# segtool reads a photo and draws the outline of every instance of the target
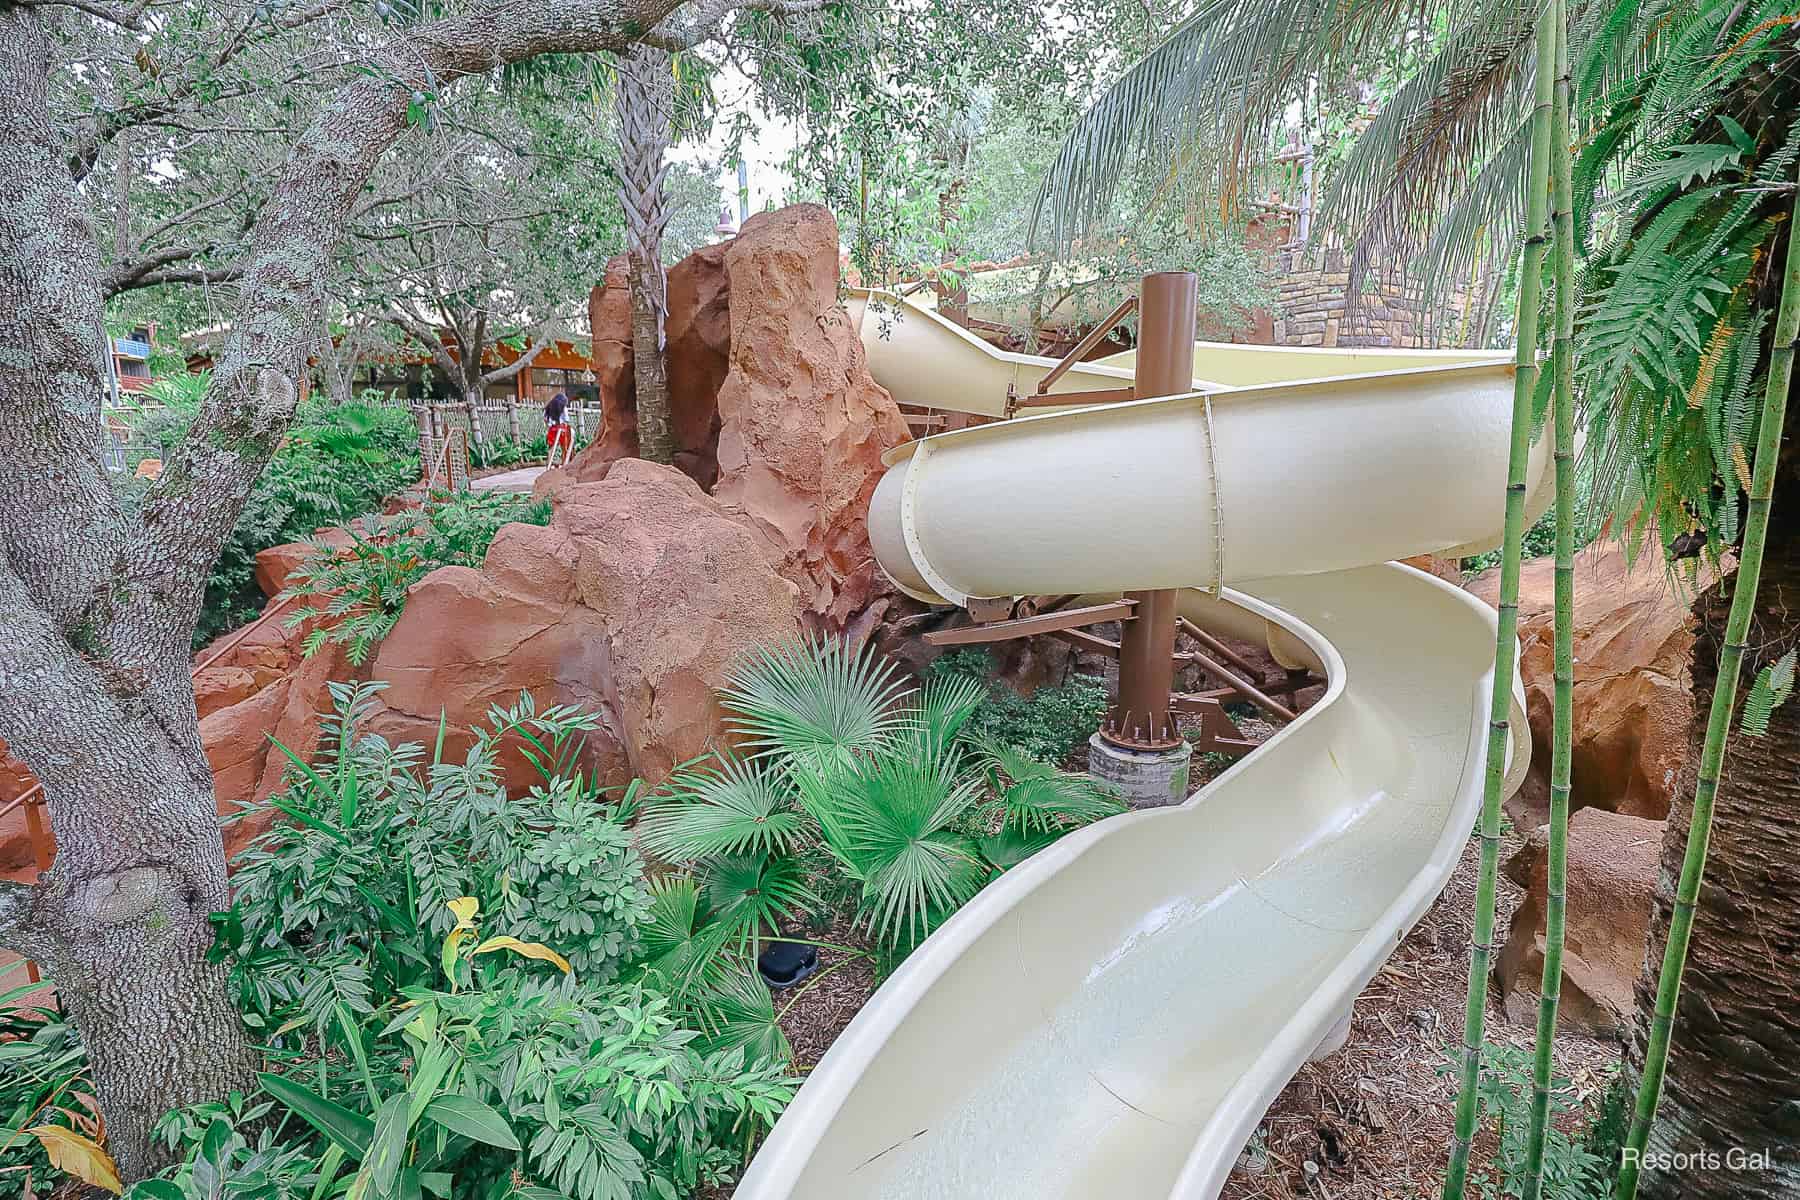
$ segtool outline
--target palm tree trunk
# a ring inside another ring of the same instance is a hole
[[[1626,1142],[1616,1190],[1617,1200],[1634,1200],[1662,1090],[1689,947],[1694,930],[1740,673],[1758,594],[1796,340],[1800,337],[1800,200],[1790,218],[1785,272],[1759,426],[1742,548],[1700,759],[1684,850],[1647,1032],[1634,1115]],[[1800,1096],[1793,1082],[1794,1036],[1791,966],[1784,981],[1776,983],[1783,958],[1791,964],[1796,950],[1790,938],[1784,953],[1779,943],[1764,943],[1765,973],[1775,990],[1722,996],[1735,1002],[1721,1012],[1703,988],[1683,1030],[1700,1041],[1682,1082],[1696,1086],[1680,1098],[1674,1118],[1661,1132],[1658,1149],[1673,1149],[1702,1129],[1701,1142],[1746,1147],[1746,1137],[1758,1126],[1779,1131],[1771,1143],[1789,1151],[1800,1125]],[[1709,897],[1709,917],[1724,921],[1724,944],[1749,957],[1757,951],[1737,941],[1769,920],[1788,920],[1793,910],[1763,916],[1757,905],[1727,913],[1732,891],[1762,884],[1775,890],[1792,887],[1794,877],[1765,862],[1772,856],[1796,855],[1792,836],[1778,850],[1746,838],[1784,815],[1756,811],[1776,797],[1747,789],[1748,796],[1730,798],[1733,808],[1749,807],[1744,827],[1731,829],[1732,862],[1747,869]],[[1722,1126],[1721,1118],[1769,1094],[1764,1090],[1718,1096],[1722,1108],[1692,1107],[1695,1098],[1713,1097],[1722,1082],[1743,1079],[1745,1070],[1786,1071],[1781,1086],[1789,1095],[1742,1127]],[[1691,1187],[1706,1173],[1722,1177],[1714,1194],[1742,1197],[1795,1195],[1797,1169],[1789,1152],[1784,1163],[1769,1168],[1772,1190],[1748,1191],[1744,1176],[1732,1171],[1680,1173],[1680,1195],[1700,1195]],[[1761,1004],[1778,1004],[1785,1018],[1772,1025],[1753,1020],[1734,1026]],[[1670,1172],[1651,1161],[1659,1195],[1674,1195]],[[1791,609],[1775,609],[1773,627],[1791,632]],[[1762,1057],[1764,1039],[1787,1042],[1774,1058]],[[1692,1079],[1695,1064],[1724,1072],[1714,1079]],[[1792,758],[1778,766],[1792,785]],[[1791,561],[1779,572],[1783,583],[1791,576]],[[1702,960],[1718,955],[1713,945]]]
[[[1555,319],[1552,402],[1553,448],[1556,489],[1553,658],[1554,694],[1545,924],[1546,935],[1536,1035],[1532,1098],[1523,1200],[1538,1200],[1542,1193],[1544,1156],[1548,1127],[1555,1032],[1559,1005],[1566,926],[1567,838],[1571,784],[1573,650],[1575,458],[1572,368],[1574,311],[1574,254],[1568,34],[1565,0],[1553,0],[1551,8],[1556,44],[1551,131]]]
[[[1532,401],[1538,373],[1537,356],[1542,264],[1545,257],[1553,76],[1543,65],[1554,62],[1555,34],[1552,15],[1547,9],[1539,18],[1536,35],[1539,66],[1531,128],[1526,238],[1519,287],[1515,390],[1507,485],[1496,649],[1480,834],[1482,846],[1463,1045],[1459,1056],[1461,1081],[1451,1151],[1443,1192],[1444,1200],[1458,1200],[1464,1193],[1476,1124],[1481,1051],[1484,1036],[1488,978],[1493,949],[1502,796],[1517,643],[1517,617],[1521,546],[1527,491],[1526,477],[1532,421]]]
[[[620,60],[616,102],[621,156],[620,195],[626,226],[632,318],[633,361],[638,457],[665,464],[673,463],[674,446],[666,368],[666,277],[662,263],[661,242],[670,214],[665,190],[666,154],[670,141],[673,94],[672,61],[668,52],[640,44]]]

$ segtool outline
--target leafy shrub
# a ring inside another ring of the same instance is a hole
[[[1094,780],[1062,771],[1012,747],[960,737],[985,702],[986,685],[965,677],[941,676],[917,691],[904,687],[892,667],[836,643],[791,643],[760,651],[734,673],[721,699],[752,758],[722,756],[716,764],[682,769],[669,782],[666,798],[647,811],[639,830],[646,849],[692,867],[694,893],[718,938],[754,946],[764,935],[826,904],[813,885],[813,864],[823,859],[856,889],[857,918],[887,951],[905,953],[997,875],[1075,827],[1123,810]]]
[[[235,902],[226,932],[237,957],[244,1008],[252,1021],[287,1019],[297,1009],[314,1027],[331,1022],[340,1003],[353,1014],[367,1012],[367,996],[397,992],[433,970],[432,944],[454,928],[448,902],[467,895],[521,936],[551,939],[587,981],[613,980],[636,944],[636,929],[647,913],[650,898],[627,829],[576,775],[563,770],[594,717],[563,706],[539,712],[526,696],[510,711],[494,711],[460,764],[441,761],[441,747],[428,761],[420,745],[394,746],[376,735],[358,736],[357,727],[377,701],[380,685],[331,684],[336,711],[324,724],[319,765],[292,770],[288,789],[248,812],[280,818],[236,859]],[[524,743],[540,764],[544,783],[522,798],[508,799],[496,756],[507,739]],[[369,930],[383,930],[384,940],[369,941]]]
[[[169,1114],[158,1131],[182,1161],[160,1180],[138,1186],[135,1200],[215,1200],[225,1179],[232,1193],[279,1199],[329,1195],[346,1185],[359,1198],[528,1195],[589,1200],[667,1200],[728,1179],[794,1090],[769,994],[742,960],[713,945],[702,970],[674,973],[666,892],[651,892],[624,824],[635,793],[609,804],[571,766],[594,717],[561,707],[538,713],[528,700],[491,715],[460,764],[416,745],[397,746],[358,730],[380,687],[336,684],[317,765],[294,764],[285,790],[260,811],[283,819],[239,855],[234,908],[219,917],[217,955],[228,960],[243,1010],[276,1065],[256,1094]],[[520,742],[542,778],[525,798],[507,800],[496,757],[503,740]]]
[[[75,1033],[53,1006],[32,1003],[32,994],[48,987],[44,984],[25,984],[0,994],[0,1119],[0,1195],[8,1200],[30,1194],[44,1195],[56,1175],[40,1136],[28,1131],[51,1126],[77,1137],[97,1137],[100,1122],[91,1107],[92,1083],[87,1079],[88,1059]]]
[[[1030,698],[1022,697],[1005,684],[995,680],[991,656],[984,650],[968,648],[944,654],[927,667],[927,678],[972,678],[988,684],[988,696],[967,725],[966,736],[973,740],[1014,747],[1035,758],[1059,764],[1084,744],[1100,725],[1109,703],[1105,683],[1091,676],[1072,672],[1063,682],[1038,688]]]
[[[307,657],[328,644],[346,644],[349,662],[360,665],[400,619],[409,587],[436,568],[448,565],[480,566],[499,528],[508,523],[548,524],[551,504],[518,494],[467,491],[435,495],[428,507],[345,527],[353,542],[347,549],[316,538],[308,538],[309,556],[291,575],[282,597],[313,597],[313,601],[296,609],[285,622],[290,629],[310,621],[316,623],[301,644]]]
[[[271,546],[308,538],[320,527],[338,525],[379,505],[383,498],[416,480],[420,473],[415,420],[404,409],[361,401],[339,406],[313,401],[302,404],[291,429],[251,492],[237,524],[212,569],[195,638],[196,647],[258,614],[263,598],[254,581],[255,553]],[[137,430],[166,456],[185,437],[205,388],[203,375],[159,384],[156,393],[167,407],[145,414]]]
[[[670,1200],[730,1178],[741,1164],[752,1123],[771,1124],[794,1093],[780,1060],[750,1055],[744,1046],[718,1046],[677,1020],[670,1000],[645,982],[606,985],[580,980],[551,948],[503,934],[482,939],[477,901],[463,897],[451,903],[451,927],[431,956],[435,971],[389,998],[367,1020],[343,1019],[329,1029],[332,1050],[294,1060],[285,1073],[262,1074],[260,1095],[171,1113],[158,1128],[183,1161],[162,1180],[139,1186],[133,1200],[214,1200],[225,1180],[235,1192],[277,1197],[321,1196],[342,1188],[366,1200],[404,1200],[427,1191],[444,1197],[523,1195],[591,1200]],[[273,1134],[266,1117],[288,1114]]]

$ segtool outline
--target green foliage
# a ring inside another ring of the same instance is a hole
[[[1657,65],[1606,97],[1606,134],[1588,148],[1579,167],[1578,216],[1603,234],[1590,259],[1575,369],[1590,412],[1589,453],[1600,466],[1595,491],[1597,505],[1614,513],[1631,549],[1652,535],[1665,547],[1698,533],[1714,558],[1738,539],[1756,429],[1756,384],[1764,366],[1765,314],[1755,311],[1760,263],[1766,262],[1783,223],[1780,196],[1800,152],[1800,129],[1781,139],[1753,136],[1737,118],[1758,106],[1743,99],[1779,48],[1784,6],[1769,0],[1746,4],[1707,0],[1700,4],[1623,6],[1607,34],[1609,45],[1642,43]],[[1591,46],[1585,73],[1595,74],[1606,46]]]
[[[687,975],[702,970],[708,944],[752,946],[787,923],[828,906],[821,893],[853,895],[857,918],[888,953],[905,953],[999,873],[1079,825],[1123,810],[1092,781],[1057,769],[1012,746],[971,742],[965,735],[984,705],[985,682],[947,674],[918,689],[906,688],[891,665],[836,643],[803,642],[763,649],[735,671],[721,697],[751,756],[680,770],[639,825],[645,848],[691,868],[693,881],[666,893],[662,956]]]
[[[54,1007],[32,995],[48,988],[48,984],[25,984],[0,993],[0,1165],[0,1200],[9,1200],[31,1194],[43,1195],[58,1176],[40,1142],[24,1130],[43,1124],[62,1125],[92,1138],[99,1122],[91,1107],[92,1084],[88,1077],[88,1058],[74,1030]]]
[[[1008,686],[994,680],[991,655],[981,649],[967,648],[942,655],[927,668],[928,678],[966,678],[982,681],[988,693],[965,729],[970,740],[1014,748],[1034,758],[1058,764],[1081,747],[1099,727],[1109,703],[1105,686],[1099,678],[1071,673],[1062,683],[1041,686],[1028,698],[1021,697]]]
[[[209,576],[204,605],[195,634],[196,647],[255,616],[264,600],[254,580],[256,553],[271,546],[310,538],[321,527],[339,525],[378,506],[383,498],[419,477],[416,427],[408,412],[391,406],[360,402],[334,407],[312,401],[302,405],[293,427],[253,488],[238,521]],[[157,388],[167,407],[148,411],[139,421],[139,433],[167,456],[186,434],[205,388],[197,376],[160,381]]]
[[[1790,649],[1776,661],[1764,666],[1755,679],[1746,699],[1741,724],[1742,731],[1747,735],[1755,737],[1767,736],[1774,710],[1787,702],[1794,690],[1796,667],[1796,650]]]
[[[409,587],[434,569],[447,565],[480,566],[497,531],[507,523],[549,524],[551,504],[512,493],[467,491],[434,495],[426,507],[345,527],[352,544],[342,547],[327,539],[308,538],[309,556],[291,575],[281,597],[310,597],[310,601],[294,610],[285,623],[290,628],[313,623],[301,646],[307,657],[329,644],[346,644],[348,661],[360,665],[399,620]]]
[[[1470,1182],[1484,1199],[1523,1198],[1529,1125],[1533,1089],[1531,1052],[1526,1048],[1490,1042],[1482,1048],[1480,1085],[1477,1094],[1480,1121],[1494,1127],[1498,1138],[1490,1171],[1472,1171]],[[1543,1163],[1543,1195],[1561,1200],[1606,1200],[1606,1161],[1595,1153],[1607,1136],[1598,1123],[1588,1138],[1576,1139],[1558,1128],[1554,1118],[1576,1111],[1569,1098],[1569,1079],[1554,1075],[1551,1080],[1550,1107],[1552,1122],[1547,1131]],[[1453,1077],[1461,1072],[1459,1054],[1450,1056],[1439,1072]]]
[[[451,932],[448,901],[471,895],[522,938],[553,941],[585,978],[600,983],[615,977],[632,950],[649,900],[627,830],[578,774],[567,769],[596,718],[562,706],[538,712],[527,694],[510,710],[492,710],[460,763],[443,761],[442,744],[428,761],[419,745],[395,746],[358,728],[378,697],[379,685],[332,684],[335,712],[324,724],[318,764],[291,770],[287,789],[245,815],[280,818],[238,856],[234,878],[236,901],[224,927],[247,1020],[271,1028],[298,1016],[316,1030],[331,1027],[341,1007],[354,1016],[373,1012],[374,998],[415,983],[435,969],[427,942]],[[542,782],[522,798],[508,799],[496,757],[504,744],[522,746],[539,765]],[[368,940],[369,929],[383,929],[384,939]]]
[[[259,1092],[168,1114],[158,1132],[181,1162],[134,1192],[134,1200],[214,1200],[222,1194],[266,1200],[346,1194],[361,1200],[530,1194],[544,1200],[676,1200],[734,1175],[758,1128],[771,1124],[794,1091],[768,991],[733,956],[708,946],[705,980],[680,978],[671,966],[669,890],[651,891],[624,823],[633,795],[608,803],[572,765],[595,718],[564,708],[537,712],[529,700],[491,714],[460,761],[416,745],[394,745],[360,728],[380,689],[372,685],[337,685],[316,765],[293,764],[286,790],[256,811],[279,819],[238,857],[234,908],[218,917],[215,956],[227,960],[243,1011],[271,1056]],[[502,744],[515,746],[540,768],[541,783],[509,801],[496,759]]]

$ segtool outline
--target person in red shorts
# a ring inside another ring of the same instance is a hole
[[[545,405],[544,414],[550,463],[555,464],[559,459],[566,462],[572,452],[573,432],[567,413],[567,396],[559,392]]]

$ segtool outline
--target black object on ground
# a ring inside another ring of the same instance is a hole
[[[759,973],[770,988],[777,990],[793,986],[816,972],[819,966],[819,956],[816,946],[789,942],[773,942],[756,959]]]

